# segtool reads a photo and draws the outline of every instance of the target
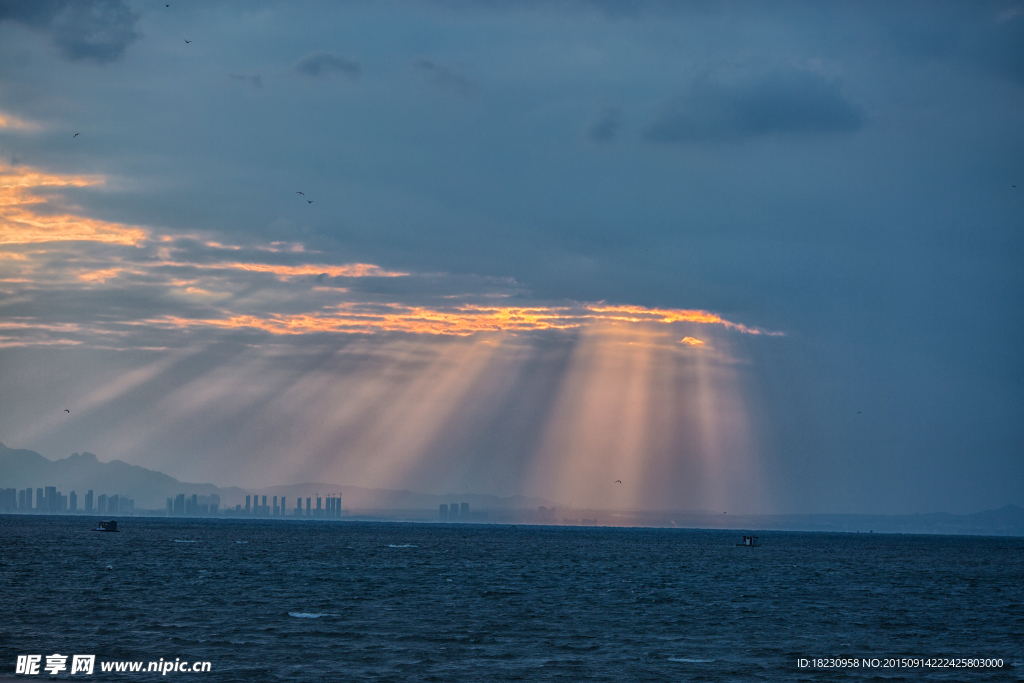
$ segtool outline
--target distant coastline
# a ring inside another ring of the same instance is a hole
[[[483,494],[430,494],[319,483],[285,485],[256,490],[182,482],[166,474],[118,461],[102,462],[89,452],[54,461],[28,449],[12,449],[0,444],[0,514],[69,514],[109,516],[212,518],[261,518],[285,520],[346,520],[557,525],[869,533],[1024,536],[1024,508],[1013,505],[966,515],[938,513],[908,515],[836,514],[738,515],[693,511],[629,511],[570,508],[545,499],[517,496],[504,498]],[[27,489],[56,493],[61,502],[40,507],[19,505],[18,492]],[[119,501],[118,510],[99,509],[99,498]],[[168,499],[179,501],[187,497],[196,502],[188,507],[168,505]],[[457,505],[467,514],[459,517],[446,514]],[[90,494],[88,513],[83,505],[89,490],[95,492],[96,506]],[[69,500],[77,500],[74,510],[68,509]],[[304,500],[300,510],[294,506],[298,499]]]

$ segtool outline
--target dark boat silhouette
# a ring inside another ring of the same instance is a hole
[[[736,546],[755,547],[759,547],[760,545],[759,541],[757,536],[743,536],[743,541]]]
[[[102,521],[98,522],[98,527],[91,530],[102,532],[118,532],[117,525],[116,521],[110,520],[112,521]]]

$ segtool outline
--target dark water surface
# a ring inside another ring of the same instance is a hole
[[[970,680],[1024,680],[1024,538],[761,532],[761,548],[736,547],[742,532],[679,530],[291,521],[122,519],[120,534],[91,533],[95,518],[2,516],[0,520],[0,577],[3,601],[0,619],[0,675],[13,674],[20,654],[96,654],[93,676],[58,674],[70,680],[335,681],[527,681]],[[1003,658],[1003,669],[850,669],[822,672],[798,668],[798,658]],[[210,660],[211,673],[102,673],[99,661],[156,659]]]

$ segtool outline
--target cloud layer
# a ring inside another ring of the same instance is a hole
[[[644,136],[649,142],[670,143],[708,141],[731,141],[774,134],[838,133],[856,131],[863,125],[864,115],[860,108],[843,96],[837,84],[817,74],[798,71],[786,71],[728,83],[703,78],[692,83],[684,95],[661,105],[655,118],[645,129]]]

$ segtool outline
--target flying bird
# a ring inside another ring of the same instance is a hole
[[[191,41],[186,39],[185,38],[185,43],[188,44],[193,41]]]
[[[69,409],[65,409],[64,412],[70,413],[70,410]]]
[[[300,191],[295,192],[301,195],[305,196],[304,193],[305,192]]]
[[[306,200],[308,204],[309,203],[314,203],[314,200]]]
[[[615,484],[616,483],[620,484],[623,482],[620,480],[616,480]]]
[[[73,136],[73,139],[79,135],[79,133],[75,133]]]

